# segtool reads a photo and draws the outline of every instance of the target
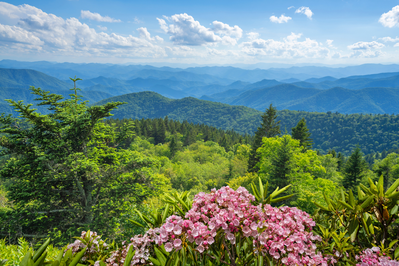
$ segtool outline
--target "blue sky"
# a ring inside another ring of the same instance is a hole
[[[34,1],[33,0],[0,2],[0,59],[11,59],[29,61],[45,60],[63,62],[140,63],[159,62],[197,64],[234,64],[273,63],[296,64],[304,63],[315,64],[330,64],[399,63],[399,0],[352,0],[284,1],[257,0],[253,1],[217,0],[209,1],[145,0],[125,1],[85,0],[70,0]]]

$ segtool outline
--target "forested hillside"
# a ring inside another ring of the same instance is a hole
[[[376,115],[352,114],[351,115],[329,112],[325,113],[281,110],[278,114],[278,118],[281,122],[281,128],[289,130],[297,124],[301,118],[305,118],[314,142],[314,148],[318,149],[325,154],[330,148],[348,155],[356,145],[360,144],[362,150],[365,154],[399,148],[399,115]],[[262,112],[242,106],[234,106],[190,98],[175,100],[169,99],[152,92],[142,92],[112,98],[101,101],[95,104],[103,104],[110,101],[122,101],[127,103],[112,112],[115,118],[121,119],[126,118],[138,119],[145,118],[163,118],[167,115],[170,120],[182,121],[186,120],[190,123],[207,125],[227,130],[233,130],[242,134],[254,134],[260,122]]]

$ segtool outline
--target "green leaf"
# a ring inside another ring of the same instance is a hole
[[[76,266],[80,260],[84,255],[85,252],[87,248],[86,246],[84,249],[75,255],[72,261],[68,266]]]
[[[338,200],[338,202],[347,208],[351,210],[354,210],[354,208],[350,205],[345,202],[344,202],[340,200]]]
[[[373,196],[369,196],[361,205],[361,207],[363,210],[369,207],[371,202],[372,202],[373,198],[374,198]]]
[[[348,234],[349,232],[351,242],[354,242],[357,236],[357,235],[359,228],[359,223],[357,219],[353,219],[350,224],[348,230]]]
[[[43,265],[45,259],[47,255],[47,254],[46,250],[34,264],[34,266],[39,266]]]
[[[145,228],[146,226],[141,224],[141,223],[138,222],[131,219],[128,219],[128,221],[140,227]]]
[[[259,181],[259,190],[261,198],[262,199],[264,199],[265,195],[264,194],[264,189],[263,184],[260,177],[258,177]]]
[[[399,246],[395,249],[394,253],[394,257],[395,259],[399,258]]]
[[[160,261],[152,257],[149,257],[149,260],[154,264],[158,266],[162,266],[161,265]]]
[[[399,179],[397,179],[388,189],[385,194],[387,195],[391,193],[396,190],[396,189],[399,185]]]
[[[160,261],[161,265],[165,265],[166,263],[166,259],[165,257],[160,250],[156,247],[154,247],[155,252],[158,260]]]
[[[294,196],[294,194],[289,195],[278,198],[273,199],[269,202],[273,203],[278,202],[285,200]]]
[[[28,266],[29,264],[29,260],[33,260],[31,258],[32,256],[30,252],[28,251],[23,258],[21,262],[20,266]]]
[[[34,254],[32,259],[35,263],[36,261],[42,254],[46,249],[47,247],[50,243],[50,238],[46,240],[41,246]]]
[[[353,209],[355,206],[355,200],[352,190],[349,190],[349,203],[352,207]]]

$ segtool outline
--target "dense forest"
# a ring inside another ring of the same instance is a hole
[[[123,102],[108,102],[102,105],[88,106],[77,93],[76,87],[70,99],[32,87],[33,94],[52,112],[41,115],[22,102],[8,101],[21,114],[19,118],[4,114],[0,117],[2,157],[0,175],[0,233],[5,239],[0,245],[0,254],[10,260],[12,244],[24,243],[21,237],[40,245],[48,236],[56,247],[62,247],[70,243],[68,252],[57,257],[57,248],[46,258],[64,260],[67,266],[71,261],[85,265],[123,265],[125,260],[137,264],[147,265],[149,257],[155,265],[167,265],[166,260],[183,266],[187,260],[193,265],[204,260],[208,264],[217,259],[220,265],[244,265],[263,265],[263,259],[273,261],[278,265],[295,265],[295,260],[321,259],[311,265],[323,265],[335,260],[339,266],[359,261],[359,252],[378,244],[385,254],[376,253],[383,260],[399,258],[399,249],[397,245],[398,219],[399,154],[383,152],[368,153],[366,157],[362,151],[367,143],[360,136],[352,135],[348,128],[355,124],[356,132],[379,131],[369,121],[380,123],[383,130],[394,132],[397,116],[344,115],[328,113],[310,117],[296,111],[297,120],[270,105],[261,115],[254,135],[240,134],[232,130],[225,131],[209,125],[171,119],[169,117],[146,119],[110,119],[115,108],[124,106]],[[307,240],[302,239],[309,249],[306,256],[287,247],[280,247],[278,253],[262,244],[256,252],[250,248],[254,240],[265,242],[263,232],[274,229],[269,234],[280,236],[272,241],[299,241],[293,232],[304,231]],[[348,143],[348,154],[337,151],[333,143],[323,145],[324,154],[318,150],[315,142],[318,132],[341,132],[336,142],[350,140],[359,144]],[[32,256],[29,252],[25,257],[26,263],[43,263],[47,253],[36,253]],[[97,234],[113,243],[85,251],[87,247],[104,242]],[[381,142],[382,148],[398,148],[388,140],[394,136],[388,135],[386,143]],[[159,233],[159,249],[151,244]],[[196,226],[209,226],[209,230],[195,231]],[[317,249],[319,253],[314,259],[307,256]],[[331,121],[341,125],[339,131],[331,126]],[[279,225],[275,225],[276,219],[282,219]],[[288,256],[296,259],[289,263]]]
[[[282,110],[277,112],[282,131],[288,131],[304,117],[314,142],[314,148],[325,154],[332,148],[348,156],[359,143],[363,153],[367,154],[374,153],[380,153],[399,149],[399,134],[397,129],[399,125],[399,115],[344,114],[329,112],[325,113]],[[167,117],[172,120],[182,122],[186,120],[194,124],[203,124],[226,130],[231,130],[243,134],[253,135],[261,121],[262,112],[243,106],[236,106],[190,98],[186,98],[177,100],[169,99],[153,92],[143,92],[114,97],[98,102],[98,105],[113,101],[127,102],[112,112],[114,118],[122,119],[161,118]]]

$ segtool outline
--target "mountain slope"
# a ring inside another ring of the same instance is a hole
[[[0,88],[12,87],[13,88],[22,88],[27,89],[31,86],[39,87],[41,88],[45,88],[49,90],[64,90],[69,89],[72,87],[65,82],[53,77],[47,75],[38,71],[27,69],[8,69],[0,68]]]

